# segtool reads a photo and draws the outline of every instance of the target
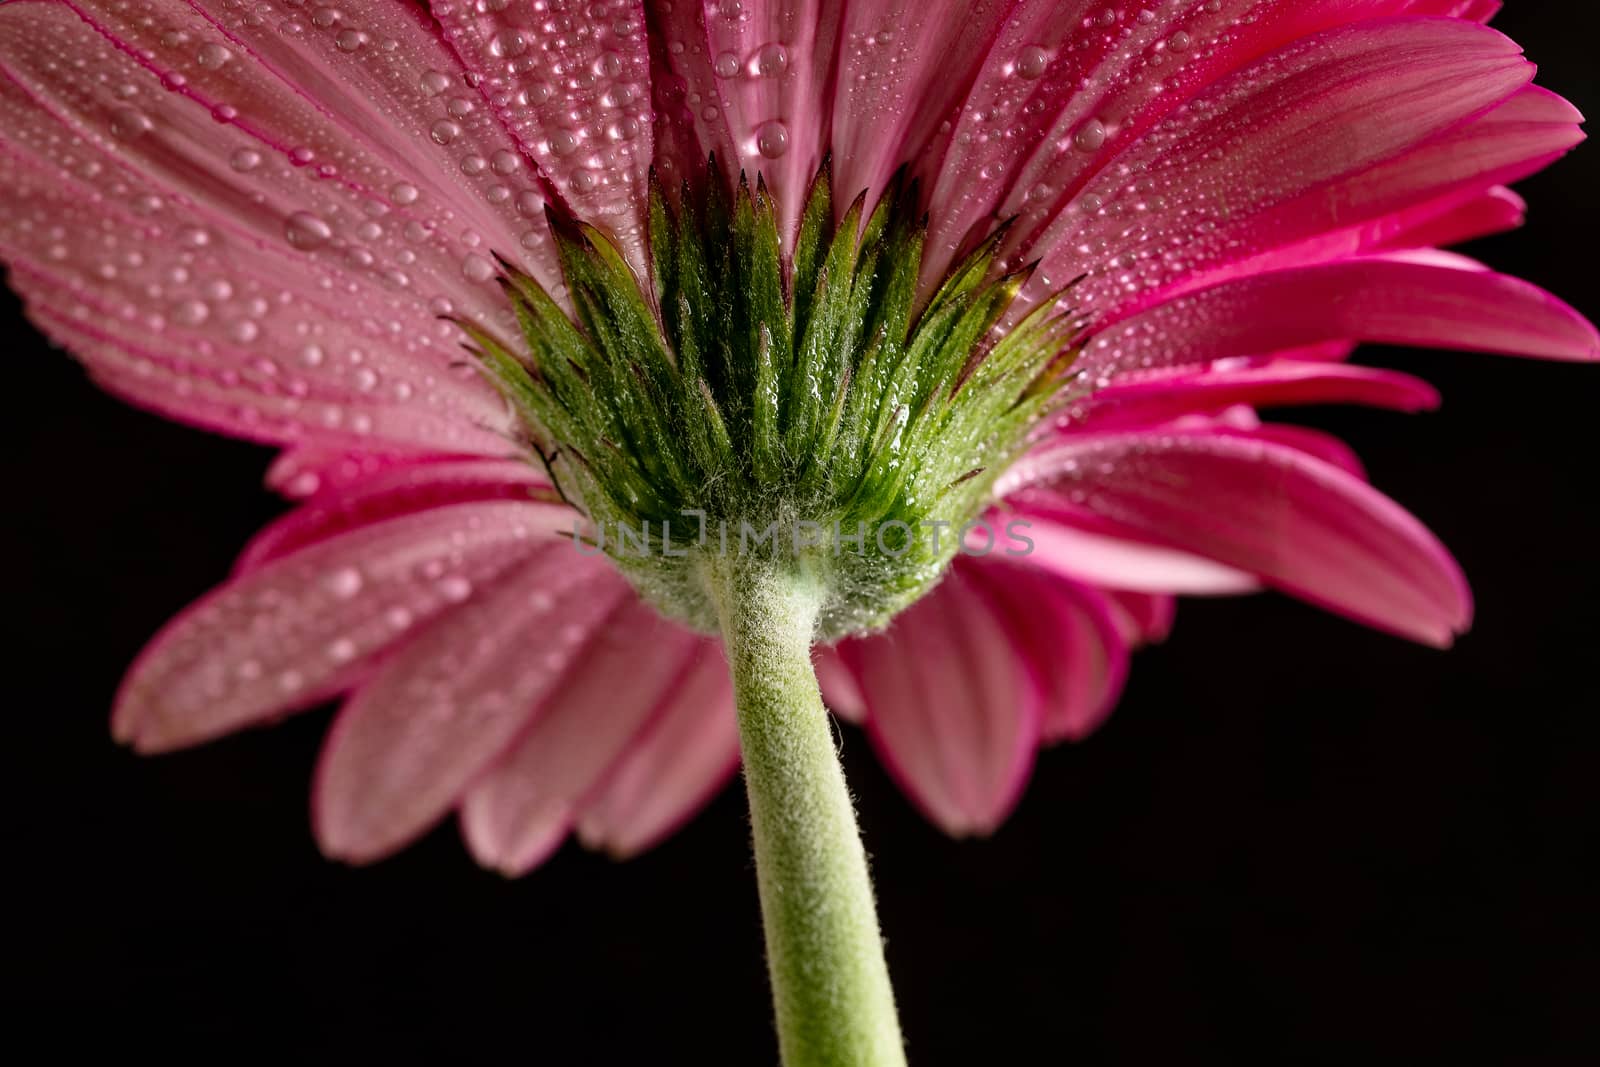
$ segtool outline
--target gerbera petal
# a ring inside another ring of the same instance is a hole
[[[511,875],[524,873],[544,860],[571,828],[584,800],[647,724],[669,707],[678,684],[700,653],[704,639],[661,617],[642,602],[627,600],[602,624],[591,631],[557,632],[573,642],[565,651],[572,664],[557,693],[547,701],[512,747],[465,795],[461,812],[462,828],[469,847],[480,862]]]
[[[576,834],[586,847],[604,851],[617,858],[626,858],[648,849],[685,822],[727,783],[739,765],[739,741],[732,687],[726,664],[714,643],[707,641],[686,675],[678,682],[658,716],[632,742],[584,802],[577,816]]]
[[[667,127],[677,127],[677,135],[665,134],[657,162],[664,178],[674,183],[695,174],[711,152],[746,175],[753,186],[759,173],[777,201],[781,233],[787,243],[793,239],[803,197],[823,158],[828,127],[827,103],[839,25],[836,13],[819,0],[766,0],[745,4],[692,0],[682,3],[648,2],[660,38],[656,52],[656,105]]]
[[[1251,0],[1221,0],[1205,4],[1118,8],[1098,3],[1063,4],[1055,0],[1026,0],[1011,5],[958,115],[950,116],[921,157],[937,162],[934,202],[943,208],[933,220],[925,282],[939,277],[968,234],[1000,218],[1019,216],[1018,238],[1038,228],[1105,163],[1198,93],[1242,66],[1300,39],[1339,26],[1379,16],[1453,13],[1460,5],[1444,0],[1323,0],[1267,5]],[[948,70],[941,62],[937,75],[965,88],[963,63]],[[947,106],[935,112],[942,120],[954,109]]]
[[[1261,584],[1253,574],[1200,555],[1131,535],[1124,529],[1105,529],[1093,514],[1077,509],[1053,507],[1048,500],[1033,500],[1005,516],[1005,550],[1027,558],[1031,564],[1074,581],[1133,592],[1211,596],[1247,593],[1257,591]],[[1001,529],[1003,524],[991,520],[991,526]],[[1009,492],[1012,487],[1008,484],[998,487]]]
[[[1192,285],[1208,272],[1337,227],[1363,221],[1438,196],[1438,177],[1402,170],[1374,189],[1370,183],[1376,170],[1495,107],[1528,83],[1534,71],[1513,42],[1486,28],[1455,20],[1403,19],[1355,25],[1304,38],[1255,62],[1212,86],[1111,160],[1088,182],[1065,197],[1054,223],[1021,240],[1022,255],[1037,247],[1044,256],[1036,293],[1082,273],[1088,276],[1073,292],[1073,301],[1102,310],[1151,302],[1164,288]],[[1501,181],[1475,159],[1463,162],[1487,186]]]
[[[468,599],[477,589],[520,561],[536,546],[568,530],[567,509],[529,503],[481,502],[441,508],[360,528],[311,546],[229,581],[178,615],[149,644],[130,669],[118,695],[112,721],[114,736],[142,751],[160,751],[197,743],[286,712],[311,706],[356,683],[376,655],[415,631],[416,626]]]
[[[533,231],[510,198],[497,205],[485,178],[464,174],[458,152],[486,159],[516,147],[485,112],[451,119],[449,93],[431,97],[422,72],[439,71],[463,92],[459,68],[412,7],[366,1],[308,15],[298,35],[242,19],[223,27],[203,9],[176,2],[102,4],[76,9],[57,3],[15,3],[0,9],[0,114],[8,134],[0,159],[11,202],[0,225],[0,247],[36,321],[88,363],[99,379],[134,401],[214,429],[268,441],[324,440],[340,447],[505,454],[513,423],[502,400],[459,357],[456,328],[435,318],[448,310],[493,321],[503,310],[487,248],[521,254],[520,236]],[[429,122],[450,122],[461,132],[448,149],[429,137]],[[547,257],[524,261],[527,268],[551,278]]]
[[[382,858],[428,828],[452,808],[474,776],[509,745],[547,696],[558,690],[570,657],[567,634],[590,635],[631,591],[607,562],[578,554],[568,546],[551,544],[465,607],[436,622],[384,664],[341,711],[324,744],[313,794],[314,825],[320,846],[328,856],[358,863]]]
[[[890,774],[932,821],[951,834],[965,836],[993,832],[1014,806],[1031,771],[1041,728],[1043,690],[1029,659],[1018,650],[1022,620],[1012,617],[960,560],[941,584],[899,616],[884,634],[846,641],[839,647],[865,696],[868,734]]]
[[[1419,261],[1407,254],[1357,259],[1243,277],[1163,302],[1103,330],[1086,347],[1079,364],[1093,377],[1121,368],[1203,364],[1232,355],[1266,352],[1343,337],[1395,344],[1447,347],[1571,360],[1600,359],[1600,335],[1582,315],[1552,295],[1528,283],[1456,259]],[[1304,379],[1315,389],[1318,377]]]
[[[449,457],[351,450],[310,445],[286,448],[273,461],[264,479],[267,487],[293,500],[303,500],[318,494],[349,488],[382,471]]]
[[[587,221],[605,228],[634,256],[636,268],[643,268],[641,230],[645,183],[652,156],[649,61],[643,5],[635,0],[546,3],[476,3],[436,0],[428,5],[471,76],[478,102],[492,107],[528,157],[534,159],[566,205]]]
[[[1113,708],[1127,677],[1130,646],[1107,595],[1093,587],[1064,579],[1055,573],[992,556],[972,560],[967,572],[988,591],[997,609],[1012,621],[1011,629],[1025,655],[1030,659],[1041,690],[1042,741],[1080,740],[1096,729]]]
[[[837,189],[846,201],[864,190],[879,192],[896,169],[907,162],[920,171],[937,155],[936,142],[941,125],[951,120],[979,74],[981,64],[1010,19],[1045,5],[1016,3],[1012,0],[875,0],[844,5],[832,118],[832,139]],[[1071,6],[1057,14],[1062,25],[1072,22]],[[955,209],[954,200],[940,204],[946,212]]]
[[[1224,359],[1205,366],[1122,374],[1092,395],[1082,419],[1072,425],[1097,428],[1157,423],[1195,412],[1214,412],[1238,403],[1257,407],[1308,404],[1348,403],[1411,412],[1436,408],[1440,397],[1434,387],[1408,374],[1350,364],[1283,358],[1266,360]]]
[[[865,720],[865,699],[855,679],[836,646],[820,646],[813,651],[813,663],[820,691],[827,708],[844,720],[858,724]]]
[[[1471,603],[1465,580],[1450,555],[1413,516],[1348,472],[1288,445],[1233,431],[1168,429],[1143,433],[1092,435],[1053,444],[1029,464],[1037,484],[1014,495],[1019,506],[1039,505],[1118,528],[1137,538],[1151,538],[1256,575],[1270,585],[1370,625],[1431,645],[1445,646],[1470,623]]]
[[[1170,634],[1176,611],[1176,598],[1169,596],[1144,594],[1117,590],[1101,590],[1112,616],[1125,642],[1135,648],[1148,643],[1160,643]]]
[[[245,547],[235,564],[235,574],[244,574],[273,560],[352,529],[410,513],[464,502],[502,499],[527,501],[548,484],[543,475],[525,462],[488,460],[458,460],[429,463],[414,463],[388,467],[344,489],[313,495],[305,504],[257,534]],[[571,533],[579,513],[569,510],[566,532]]]
[[[1414,248],[1452,245],[1520,227],[1525,220],[1526,202],[1512,190],[1503,186],[1496,186],[1464,198],[1448,197],[1424,210],[1418,209],[1396,213],[1383,228],[1388,232],[1375,236],[1364,246],[1377,249]]]
[[[1216,268],[1185,284],[1191,288],[1261,271],[1325,262],[1414,241],[1406,239],[1406,229],[1463,205],[1498,186],[1538,171],[1584,140],[1582,115],[1566,100],[1536,85],[1526,85],[1496,107],[1429,139],[1397,157],[1345,177],[1298,205],[1304,214],[1291,239],[1258,254]]]

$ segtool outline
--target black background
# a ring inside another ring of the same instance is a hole
[[[1443,388],[1444,410],[1419,417],[1345,410],[1290,414],[1345,436],[1367,459],[1373,480],[1429,523],[1460,558],[1478,593],[1477,627],[1449,654],[1412,647],[1275,596],[1183,604],[1170,642],[1140,654],[1121,709],[1089,743],[1045,752],[1019,811],[991,841],[952,843],[925,824],[887,781],[859,732],[847,729],[845,756],[875,865],[889,955],[915,1063],[1582,1063],[1600,1056],[1593,858],[1600,763],[1594,609],[1600,589],[1592,446],[1600,368],[1368,348],[1360,358],[1417,372]],[[284,506],[258,486],[268,452],[181,428],[110,401],[21,323],[8,296],[0,482],[6,495],[4,589],[7,817],[5,959],[11,1009],[58,1047],[109,1040],[125,1053],[308,1061],[760,1064],[774,1059],[742,793],[732,787],[675,839],[621,866],[570,845],[535,875],[514,883],[475,868],[448,826],[389,862],[357,871],[322,861],[309,838],[305,798],[327,710],[178,755],[144,761],[110,743],[105,716],[121,670],[162,621],[225,575],[236,549]],[[1533,206],[1528,228],[1469,249],[1501,268],[1548,286],[1599,318],[1600,150],[1589,147],[1520,187]],[[1543,64],[1542,82],[1592,111],[1600,104],[1594,57],[1600,22],[1590,6],[1513,3],[1497,22]]]

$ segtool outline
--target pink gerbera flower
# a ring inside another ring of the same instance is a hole
[[[991,832],[1017,802],[1040,745],[1087,736],[1114,705],[1133,648],[1167,634],[1175,595],[1278,589],[1400,636],[1443,647],[1471,621],[1466,581],[1420,523],[1371,487],[1340,441],[1258,419],[1258,408],[1332,401],[1420,411],[1438,399],[1422,381],[1345,362],[1360,339],[1589,361],[1600,347],[1594,328],[1552,295],[1436,247],[1516,226],[1524,205],[1508,188],[1581,140],[1575,109],[1537,86],[1515,43],[1485,26],[1490,0],[1263,0],[854,3],[378,0],[17,0],[0,7],[1,251],[34,320],[112,392],[178,420],[283,447],[268,484],[301,503],[246,548],[232,577],[157,635],[130,672],[113,714],[116,737],[150,753],[189,745],[347,695],[317,769],[315,832],[328,855],[359,863],[389,854],[455,811],[478,860],[513,875],[537,867],[567,836],[623,856],[650,846],[695,812],[740,766],[735,681],[748,705],[783,704],[782,633],[819,644],[815,667],[831,708],[863,726],[894,777],[928,817],[955,835]],[[785,1055],[796,1064],[827,1043],[784,1005],[787,936],[767,900]],[[759,776],[793,754],[744,723],[760,854],[766,824]],[[767,544],[764,567],[728,563],[728,525]],[[858,1062],[893,1062],[893,1034]]]

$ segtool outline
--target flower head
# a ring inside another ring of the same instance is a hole
[[[268,481],[302,503],[248,546],[232,578],[171,623],[133,666],[114,713],[117,736],[150,752],[191,744],[348,693],[317,773],[316,832],[328,853],[357,861],[385,855],[457,808],[478,858],[512,873],[532,868],[569,833],[623,855],[649,845],[696,809],[738,763],[730,687],[693,562],[706,527],[815,528],[780,549],[823,575],[820,676],[836,711],[864,723],[892,772],[930,817],[955,834],[991,831],[1014,805],[1039,744],[1087,735],[1115,701],[1132,647],[1167,633],[1174,595],[1276,588],[1409,638],[1445,645],[1470,622],[1470,598],[1456,565],[1419,523],[1367,485],[1350,451],[1322,434],[1261,422],[1257,408],[1319,401],[1421,410],[1437,399],[1423,382],[1344,361],[1359,339],[1593,360],[1595,330],[1551,295],[1436,248],[1518,224],[1523,204],[1504,185],[1547,165],[1582,139],[1572,106],[1539,88],[1515,44],[1482,24],[1498,5],[1480,0],[1210,0],[1123,7],[1073,2],[603,3],[361,0],[314,8],[289,0],[17,0],[0,8],[0,165],[11,199],[0,219],[0,249],[34,320],[111,391],[171,417],[284,448]],[[657,535],[654,551],[577,551],[620,527]],[[868,528],[860,553],[812,536]]]

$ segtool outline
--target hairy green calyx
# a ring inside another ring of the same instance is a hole
[[[588,550],[604,550],[655,606],[702,629],[716,630],[716,611],[703,582],[708,555],[750,558],[805,574],[825,591],[817,625],[824,640],[878,627],[933,586],[958,547],[958,530],[983,512],[993,482],[1020,450],[1070,369],[1072,321],[1049,300],[996,341],[992,334],[1029,274],[996,272],[999,231],[960,261],[922,308],[916,295],[925,229],[914,188],[897,181],[868,216],[863,193],[837,221],[826,163],[809,190],[792,253],[784,255],[775,205],[764,187],[740,181],[731,199],[713,175],[705,195],[670,198],[652,181],[649,222],[650,279],[637,279],[616,247],[599,230],[551,216],[574,318],[530,277],[509,269],[502,281],[521,325],[523,345],[514,347],[464,323],[484,368],[517,408],[560,491],[589,517]]]

